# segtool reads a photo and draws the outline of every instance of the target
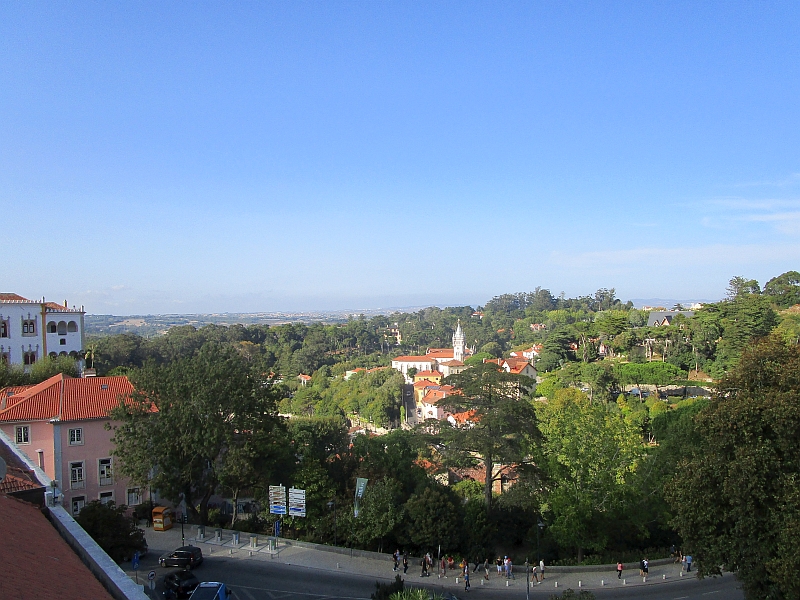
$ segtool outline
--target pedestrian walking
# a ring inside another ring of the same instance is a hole
[[[515,576],[513,572],[513,563],[510,557],[507,560],[507,572],[508,570],[507,576],[511,578],[511,579],[515,579]]]
[[[644,559],[641,559],[639,565],[639,576],[643,576],[644,574]]]
[[[488,581],[489,579],[489,574],[490,568],[488,558],[487,556],[484,561],[483,568],[485,572],[485,574],[484,579]]]
[[[532,571],[531,569],[532,575],[532,579],[534,583],[538,583],[537,572],[537,565],[534,563],[532,566]]]
[[[445,578],[448,576],[446,576],[447,568],[447,562],[446,558],[442,555],[440,562],[440,575]]]
[[[498,557],[495,562],[496,562],[497,575],[501,577],[502,571],[504,567],[504,562],[502,558],[498,556]]]
[[[399,567],[400,556],[400,552],[397,548],[393,555],[393,571],[398,571]]]
[[[686,558],[687,572],[689,572],[691,571],[692,561],[692,556],[690,555],[688,555],[684,558]]]
[[[406,574],[409,566],[408,553],[407,551],[404,551],[402,562],[403,564],[403,570],[404,574]]]
[[[465,592],[468,592],[470,588],[470,582],[469,577],[470,573],[469,569],[469,565],[465,560],[464,574],[465,588]]]
[[[543,559],[540,559],[539,564],[540,582],[544,579],[545,567],[545,565]]]
[[[643,563],[643,574],[646,578],[649,572],[649,562],[647,558],[644,558]]]
[[[622,571],[623,573],[624,565],[620,562],[622,561],[618,561],[617,566],[618,579],[621,579]]]

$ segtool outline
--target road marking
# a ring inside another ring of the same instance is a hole
[[[369,598],[345,596],[339,596],[327,594],[318,594],[307,592],[298,592],[265,588],[237,585],[235,589],[240,589],[245,592],[249,597],[254,598],[247,590],[251,590],[259,592],[266,592],[274,600],[287,597],[296,596],[303,596],[323,599],[340,600],[370,600]]]
[[[683,596],[681,597],[677,597],[672,600],[683,600],[689,598],[689,596]]]
[[[706,592],[701,595],[708,595],[716,593],[719,593],[719,590],[715,590],[715,591]]]

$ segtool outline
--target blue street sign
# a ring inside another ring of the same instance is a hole
[[[280,521],[275,521],[274,526],[274,536],[276,537],[280,537],[281,528],[281,524]]]
[[[133,555],[132,562],[132,566],[135,571],[138,570],[139,566],[140,554],[137,550]]]

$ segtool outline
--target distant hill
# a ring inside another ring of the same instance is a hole
[[[151,337],[163,334],[172,327],[188,325],[199,327],[210,324],[224,325],[228,326],[237,324],[248,325],[258,324],[273,325],[289,323],[343,323],[362,314],[366,317],[419,310],[423,307],[405,307],[382,309],[334,311],[286,312],[241,313],[172,314],[162,315],[131,315],[123,316],[86,314],[85,319],[85,330],[88,335],[104,335],[124,333],[134,333],[144,337]]]

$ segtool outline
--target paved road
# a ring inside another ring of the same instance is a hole
[[[377,581],[388,582],[394,579],[390,564],[329,553],[292,548],[275,556],[265,553],[256,553],[251,558],[245,549],[231,554],[231,549],[200,543],[206,560],[194,572],[201,581],[223,581],[232,588],[232,600],[368,600]],[[698,580],[693,577],[670,577],[662,582],[660,576],[644,585],[637,577],[628,576],[628,584],[623,586],[613,574],[605,581],[607,586],[599,587],[601,573],[561,575],[558,589],[554,588],[555,578],[547,577],[542,585],[531,586],[531,599],[543,599],[570,586],[577,590],[578,578],[600,599],[707,600],[743,600],[744,596],[734,576],[728,575],[721,578]],[[471,592],[464,594],[463,583],[456,585],[452,571],[447,579],[419,578],[418,567],[410,569],[404,578],[407,585],[421,586],[438,591],[448,591],[463,599],[472,596],[502,600],[521,599],[525,597],[524,573],[506,587],[506,581],[493,573],[487,585],[481,586],[479,577],[473,577]],[[144,582],[148,571],[155,570],[157,575],[156,597],[161,597],[164,575],[173,570],[157,567],[158,556],[164,551],[180,545],[180,530],[163,534],[147,531],[151,552],[142,560],[139,572],[140,581]],[[123,568],[130,572],[130,563],[124,563]]]

